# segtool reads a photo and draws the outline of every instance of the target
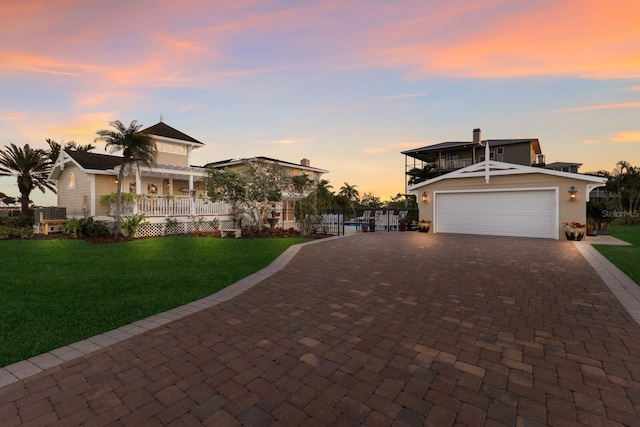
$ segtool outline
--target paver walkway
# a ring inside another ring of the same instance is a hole
[[[175,425],[246,426],[393,425],[453,425],[518,426],[639,425],[640,416],[640,329],[574,245],[565,241],[409,233],[372,233],[330,240],[303,247],[287,266],[254,287],[229,300],[108,347],[0,388],[0,425]]]

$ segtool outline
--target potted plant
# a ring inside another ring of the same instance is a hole
[[[418,223],[418,228],[419,232],[424,232],[424,233],[428,232],[430,228],[431,220],[421,219]]]
[[[563,223],[567,240],[581,241],[584,236],[585,236],[586,232],[586,225],[578,222],[570,222],[568,223]]]

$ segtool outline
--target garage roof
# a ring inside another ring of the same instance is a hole
[[[557,171],[548,169],[495,161],[493,160],[486,160],[469,166],[408,187],[408,190],[413,191],[417,190],[422,187],[447,179],[454,179],[472,177],[485,177],[486,182],[489,182],[490,176],[528,174],[538,174],[549,175],[585,181],[592,183],[591,189],[606,185],[607,178],[582,174]]]

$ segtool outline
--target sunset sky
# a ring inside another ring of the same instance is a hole
[[[620,159],[640,167],[640,1],[634,0],[465,0],[351,0],[347,1],[157,0],[38,0],[20,1],[0,0],[0,147],[11,143],[46,148],[45,139],[93,143],[95,132],[117,118],[127,124],[134,119],[149,127],[164,117],[164,122],[207,144],[195,153],[193,164],[260,155],[296,162],[307,157],[313,166],[330,170],[326,177],[337,191],[345,181],[384,199],[404,191],[404,150],[450,140],[471,140],[473,128],[481,128],[483,139],[538,138],[547,161],[582,162],[581,172],[613,168]],[[55,204],[55,195],[34,190],[31,198],[38,204]],[[0,178],[0,191],[18,196],[14,178]]]

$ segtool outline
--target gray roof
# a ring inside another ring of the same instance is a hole
[[[66,150],[64,151],[84,169],[89,170],[110,170],[123,163],[124,158],[110,155],[71,150]]]
[[[193,143],[201,145],[205,145],[203,143],[188,135],[162,122],[156,124],[140,131],[141,133],[174,139]]]
[[[441,151],[469,148],[471,148],[478,145],[471,141],[451,141],[449,142],[444,142],[413,149],[403,151],[400,153],[411,157],[426,161],[433,161],[433,156]],[[531,143],[536,153],[541,155],[539,140],[535,138],[527,138],[523,139],[491,139],[482,141],[483,147],[487,144],[491,147],[525,143]]]

